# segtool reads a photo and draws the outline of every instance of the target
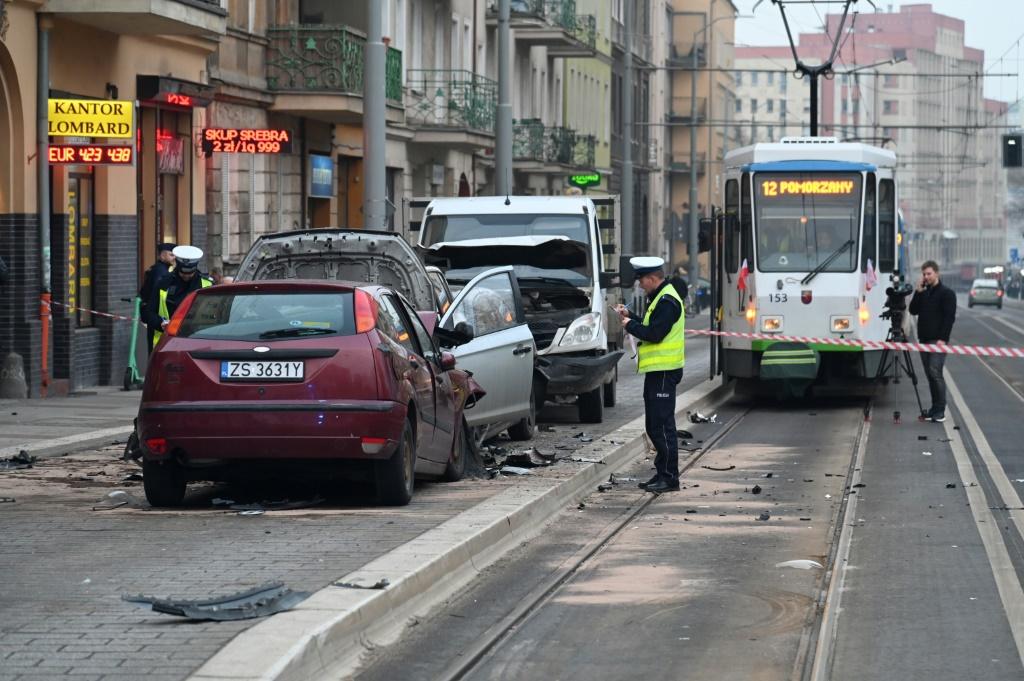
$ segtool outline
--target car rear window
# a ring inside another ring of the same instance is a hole
[[[998,288],[998,282],[995,280],[976,280],[973,285],[976,288]]]
[[[233,293],[225,292],[197,296],[182,322],[178,337],[241,340],[269,340],[328,335],[355,335],[355,326],[353,307],[353,294],[349,292],[335,292],[269,293],[259,292]]]

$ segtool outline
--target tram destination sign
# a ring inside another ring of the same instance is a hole
[[[852,195],[856,188],[856,182],[852,179],[801,179],[795,180],[771,179],[761,181],[760,186],[762,197],[777,197],[815,195]]]
[[[248,129],[205,128],[202,134],[202,150],[207,154],[216,152],[229,153],[287,154],[291,152],[292,144],[292,135],[288,130],[280,129]]]
[[[52,165],[67,165],[71,164],[84,165],[121,165],[130,166],[133,162],[133,146],[99,145],[61,144],[53,144],[48,146],[48,162]]]

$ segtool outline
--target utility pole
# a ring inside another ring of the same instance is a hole
[[[689,258],[688,277],[691,287],[698,287],[699,267],[699,243],[698,232],[699,228],[697,208],[698,198],[697,181],[697,153],[696,149],[697,141],[697,103],[698,53],[698,37],[706,41],[706,31],[708,27],[707,15],[703,15],[703,25],[701,30],[694,34],[692,49],[692,66],[690,96],[691,100],[690,113],[690,164],[689,209],[688,220],[689,224],[688,243],[688,252]]]
[[[634,120],[634,100],[633,29],[633,10],[634,0],[625,0],[623,16],[624,46],[624,67],[623,90],[621,99],[623,106],[623,156],[620,201],[621,199],[622,235],[622,254],[634,254],[634,227],[633,223],[634,211],[634,184],[632,151]]]
[[[51,14],[40,14],[38,21],[37,50],[37,153],[36,157],[37,171],[37,202],[40,248],[40,277],[41,365],[40,395],[45,398],[49,382],[48,356],[49,352],[49,323],[51,315],[51,252],[50,227],[51,202],[48,159],[49,40],[54,23]]]
[[[509,195],[512,191],[512,138],[511,67],[510,0],[498,0],[498,101],[496,125],[495,156],[495,195]]]
[[[363,202],[364,224],[367,229],[384,230],[387,225],[386,165],[385,156],[386,134],[386,48],[383,42],[383,31],[382,4],[373,0],[367,0],[368,32],[365,48],[363,144],[365,184]]]

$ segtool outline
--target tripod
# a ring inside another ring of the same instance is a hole
[[[913,366],[910,350],[893,351],[886,347],[883,352],[874,378],[876,382],[880,379],[887,377],[890,371],[895,384],[899,384],[901,372],[905,372],[911,379],[919,409],[919,414],[923,415],[924,411],[918,388],[918,379]],[[902,327],[901,318],[894,315],[891,319],[891,325],[886,338],[886,342],[906,343],[907,339]],[[865,406],[864,414],[867,418],[869,411],[869,406]],[[898,412],[895,413],[896,419],[898,421]]]

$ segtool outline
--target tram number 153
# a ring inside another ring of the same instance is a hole
[[[769,302],[778,303],[783,303],[788,302],[788,295],[785,293],[771,293],[767,296]]]

